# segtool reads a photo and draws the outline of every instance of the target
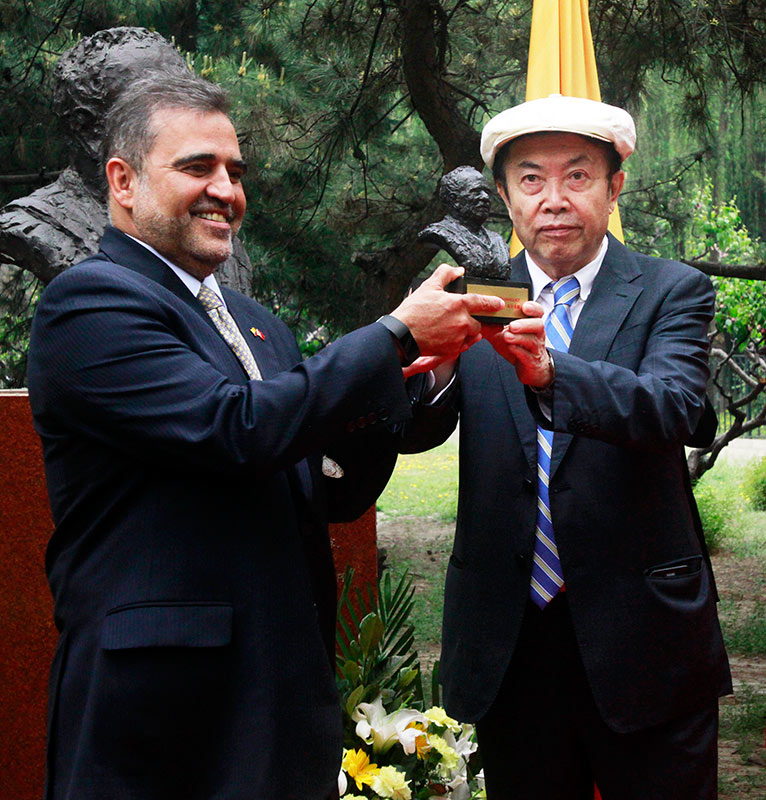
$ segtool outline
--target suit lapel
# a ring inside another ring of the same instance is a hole
[[[172,270],[160,259],[145,247],[115,228],[108,226],[101,241],[100,249],[108,258],[119,265],[130,269],[159,284],[172,293],[203,319],[215,330],[215,326],[205,310],[189,290]]]
[[[583,308],[574,331],[569,352],[588,361],[601,360],[605,358],[618,331],[642,291],[642,287],[633,282],[641,273],[627,248],[609,234],[609,246],[603,262],[594,282],[591,292]]]
[[[223,287],[222,291],[228,308],[254,357],[264,379],[271,378],[279,372],[289,368],[294,365],[284,363],[284,353],[280,354],[275,346],[278,338],[271,315],[259,306],[238,293]]]
[[[536,470],[537,450],[536,440],[537,428],[528,406],[523,385],[517,379],[515,369],[504,359],[494,352],[495,363],[521,443],[528,463],[533,474]],[[523,252],[511,260],[511,271],[510,280],[531,283]]]
[[[101,250],[109,259],[154,281],[172,293],[211,328],[221,341],[219,357],[229,362],[233,375],[240,371],[243,377],[247,377],[243,366],[221,335],[207,312],[180,279],[164,262],[143,246],[113,227],[107,227],[101,243]],[[274,337],[269,337],[266,332],[272,328],[271,316],[258,306],[249,302],[239,293],[221,287],[228,310],[234,318],[264,378],[271,377],[285,367],[280,365],[273,343]],[[253,329],[260,331],[263,337],[253,333]]]
[[[596,277],[590,294],[580,314],[572,338],[569,353],[588,361],[605,360],[613,341],[634,304],[643,290],[633,282],[641,273],[627,248],[609,234],[609,245],[603,262]],[[565,455],[572,440],[572,435],[557,431],[554,437],[550,473],[552,478]]]

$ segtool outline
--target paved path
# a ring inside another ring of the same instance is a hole
[[[738,438],[729,443],[721,452],[718,460],[724,461],[728,463],[744,464],[752,460],[766,457],[766,439]]]

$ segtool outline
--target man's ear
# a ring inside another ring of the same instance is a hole
[[[618,197],[624,185],[625,177],[625,172],[621,170],[612,175],[610,182],[609,189],[610,194],[609,201],[609,212],[611,214],[616,206]]]
[[[105,171],[111,195],[114,201],[121,207],[129,210],[133,208],[135,190],[138,179],[137,173],[126,161],[118,157],[112,157],[106,164]]]

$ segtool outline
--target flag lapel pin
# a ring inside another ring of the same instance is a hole
[[[255,327],[251,327],[250,330],[253,335],[259,338],[264,341],[266,337],[265,336],[261,330]]]

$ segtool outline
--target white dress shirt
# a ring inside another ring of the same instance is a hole
[[[134,237],[129,234],[125,234],[162,260],[179,278],[196,298],[202,285],[204,285],[216,293],[226,309],[227,307],[220,288],[213,274],[208,275],[202,282],[184,270],[176,266],[150,245],[143,241]]]
[[[570,316],[573,331],[583,307],[592,289],[593,283],[603,262],[608,245],[608,238],[605,236],[596,257],[586,265],[568,277],[576,277],[580,285],[580,293],[570,306]],[[549,285],[553,279],[534,263],[527,251],[525,251],[526,262],[532,283],[532,298],[544,308],[544,320],[546,320],[553,309],[554,301],[552,289]]]

